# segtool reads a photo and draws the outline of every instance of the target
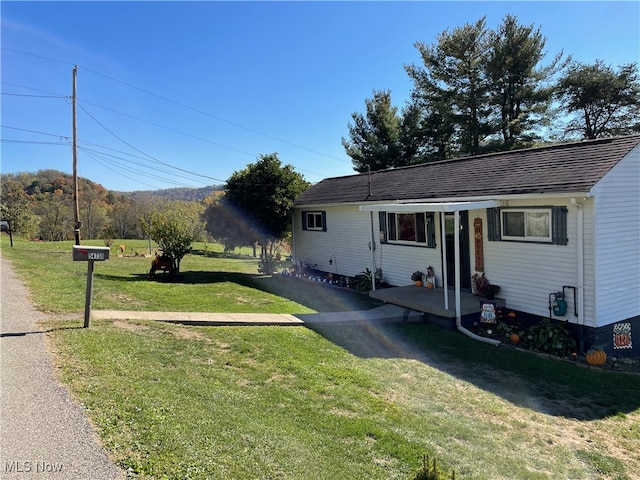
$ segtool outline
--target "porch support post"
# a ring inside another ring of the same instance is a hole
[[[457,209],[454,214],[454,248],[455,270],[455,282],[454,280],[455,297],[456,325],[461,325],[461,302],[460,279],[460,250],[459,246],[460,234],[460,214]]]
[[[444,307],[447,311],[449,308],[448,285],[447,259],[446,236],[446,227],[445,216],[444,212],[440,212],[441,228],[441,247],[443,259],[443,280],[444,302]]]
[[[372,277],[371,284],[372,282],[371,288],[372,292],[376,290],[375,281],[376,270],[375,261],[375,253],[374,255],[375,247],[375,241],[373,221],[373,213],[371,210],[370,215],[370,222],[371,238],[370,242],[371,262],[371,269]]]

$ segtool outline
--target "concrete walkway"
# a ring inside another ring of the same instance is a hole
[[[82,407],[75,402],[69,393],[55,378],[51,355],[47,350],[42,333],[36,326],[36,322],[47,319],[45,315],[33,308],[28,301],[28,293],[24,285],[15,274],[6,260],[0,259],[1,308],[0,313],[0,480],[31,479],[76,480],[80,479],[111,480],[124,478],[123,472],[111,462],[105,450],[101,447],[95,430],[87,419]]]
[[[133,311],[91,310],[91,320],[143,320],[158,321],[190,325],[213,326],[269,325],[290,326],[311,325],[321,323],[350,323],[380,321],[397,321],[421,319],[420,314],[395,305],[388,304],[369,310],[290,315],[287,314],[220,313],[167,312],[157,311]],[[407,318],[403,317],[406,313]]]

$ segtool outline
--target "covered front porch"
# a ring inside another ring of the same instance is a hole
[[[409,285],[411,286],[394,287],[375,290],[369,293],[370,297],[395,305],[401,306],[411,310],[436,316],[448,319],[456,319],[455,298],[455,292],[451,289],[447,290],[448,302],[448,308],[445,307],[444,296],[444,292],[442,288],[431,289]],[[460,316],[463,317],[480,313],[480,297],[467,292],[460,292]]]
[[[452,254],[454,261],[454,273],[450,283],[447,272],[447,268],[443,267],[441,283],[445,288],[430,289],[413,286],[376,290],[375,283],[372,278],[372,290],[369,296],[413,310],[444,319],[454,319],[457,327],[461,326],[463,318],[480,312],[480,298],[461,289],[461,256],[460,247],[453,248],[453,252],[447,252],[447,245],[445,221],[445,214],[449,213],[453,214],[453,245],[460,246],[460,212],[498,207],[503,203],[497,200],[480,200],[472,201],[417,203],[401,203],[371,204],[360,205],[360,211],[377,212],[411,213],[420,212],[440,212],[441,230],[440,252],[442,257],[442,265],[447,265],[447,256]],[[371,271],[375,271],[376,267],[372,248],[371,252],[372,260]],[[373,215],[370,219],[372,236],[374,231]]]

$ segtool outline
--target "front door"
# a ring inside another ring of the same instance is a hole
[[[459,243],[458,247],[460,251],[460,286],[464,289],[471,289],[471,282],[469,243],[468,220],[468,211],[460,211],[460,228]],[[454,286],[455,278],[454,225],[455,223],[453,213],[445,213],[446,248],[447,256],[446,262],[448,286]]]

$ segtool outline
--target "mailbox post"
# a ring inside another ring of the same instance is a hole
[[[87,277],[84,320],[84,328],[88,328],[90,322],[92,293],[93,275],[94,261],[104,261],[108,259],[110,251],[109,247],[97,247],[91,246],[73,245],[73,261],[87,261],[88,263]]]

